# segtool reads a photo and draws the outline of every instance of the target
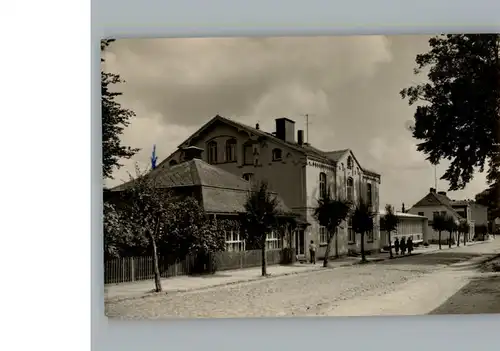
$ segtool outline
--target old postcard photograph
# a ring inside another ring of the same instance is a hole
[[[500,313],[500,233],[500,34],[438,34],[405,36],[107,39],[101,41],[103,217],[105,308],[107,317],[124,319],[364,316]]]

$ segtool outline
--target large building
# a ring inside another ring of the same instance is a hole
[[[276,132],[266,132],[260,129],[258,125],[251,127],[220,116],[215,116],[181,144],[178,149],[163,161],[159,166],[166,165],[172,166],[184,161],[184,148],[192,146],[204,149],[203,160],[210,164],[250,181],[266,180],[270,188],[278,193],[286,205],[292,212],[300,214],[311,225],[304,229],[297,231],[294,240],[294,245],[298,258],[308,256],[308,243],[312,240],[318,244],[318,257],[324,256],[327,234],[325,228],[319,226],[313,215],[319,197],[328,191],[338,197],[346,198],[354,202],[363,199],[376,211],[374,231],[365,236],[365,249],[369,251],[380,249],[379,214],[378,215],[380,175],[366,169],[360,164],[351,150],[321,151],[304,141],[304,134],[302,130],[295,131],[295,122],[287,118],[276,118]],[[352,231],[349,220],[341,225],[338,231],[338,238],[333,245],[331,252],[346,254],[350,251],[360,252],[360,237]]]

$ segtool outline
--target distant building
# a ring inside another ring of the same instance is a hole
[[[400,212],[395,212],[395,214],[398,218],[398,225],[396,231],[390,233],[391,241],[389,243],[389,236],[387,232],[381,230],[381,242],[382,248],[386,248],[393,244],[397,237],[400,241],[403,237],[406,240],[411,237],[414,244],[417,245],[429,242],[429,236],[428,218],[424,216]],[[380,216],[382,217],[386,214],[386,210],[380,210]]]
[[[380,246],[379,223],[379,197],[380,175],[367,169],[360,164],[351,150],[347,149],[326,152],[317,149],[304,141],[304,132],[299,129],[295,135],[295,122],[287,118],[279,118],[275,120],[276,130],[272,132],[263,132],[258,124],[252,127],[221,116],[215,116],[181,144],[178,149],[168,157],[159,165],[175,165],[184,160],[183,148],[195,146],[206,150],[202,159],[208,163],[249,181],[266,180],[271,188],[279,194],[288,208],[299,214],[311,225],[295,233],[294,243],[297,256],[305,259],[308,255],[307,245],[312,240],[318,244],[317,257],[321,258],[325,251],[327,235],[326,228],[320,227],[313,215],[318,199],[329,190],[333,196],[346,198],[353,201],[364,199],[376,212],[374,219],[374,231],[365,236],[365,250],[370,251],[378,250]],[[347,254],[349,251],[360,252],[360,236],[353,232],[350,220],[339,225],[338,238],[332,245],[331,253]]]
[[[440,234],[432,229],[432,222],[434,217],[439,214],[450,216],[455,220],[457,224],[461,221],[465,220],[469,225],[469,232],[467,235],[467,241],[471,241],[474,236],[474,222],[472,219],[472,210],[468,203],[464,202],[454,202],[446,196],[446,192],[436,192],[436,189],[430,188],[430,192],[409,209],[408,213],[426,217],[428,221],[429,242],[437,242]],[[446,241],[448,237],[447,234],[442,235],[442,241]]]

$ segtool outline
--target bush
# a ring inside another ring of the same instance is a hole
[[[198,253],[195,257],[191,262],[190,272],[195,275],[202,274],[215,274],[217,270],[218,266],[218,261],[217,263],[216,255],[212,254],[204,253]]]

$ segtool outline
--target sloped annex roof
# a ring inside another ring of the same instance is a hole
[[[155,182],[155,186],[160,188],[171,189],[186,187],[201,187],[202,203],[204,210],[208,213],[240,213],[245,212],[244,206],[247,200],[248,192],[252,190],[251,183],[233,174],[215,166],[209,164],[199,159],[193,159],[174,166],[168,167],[164,164],[160,165],[145,176]],[[291,211],[277,193],[272,194],[277,197],[279,210],[283,213],[291,213]],[[115,192],[123,191],[133,185],[133,180],[109,190]]]
[[[350,149],[346,149],[330,151],[322,151],[308,144],[299,145],[297,142],[287,142],[277,137],[271,133],[266,132],[219,115],[217,115],[205,124],[180,145],[177,147],[181,148],[186,146],[190,141],[198,136],[215,123],[220,122],[230,125],[238,129],[247,131],[249,133],[257,137],[267,138],[278,144],[284,145],[304,154],[306,156],[317,159],[325,163],[336,164],[343,155],[351,150]],[[370,170],[362,168],[365,173],[380,177],[380,174]],[[159,164],[167,163],[168,158]]]
[[[455,210],[452,206],[453,201],[446,196],[435,192],[430,192],[415,204],[411,207],[415,207],[438,206],[443,206],[447,208],[451,212],[459,218],[464,219]]]

